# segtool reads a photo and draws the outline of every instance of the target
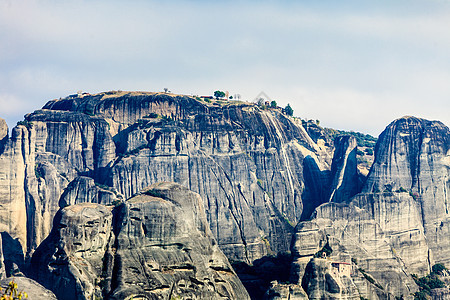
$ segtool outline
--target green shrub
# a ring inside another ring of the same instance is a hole
[[[448,269],[442,264],[436,264],[432,266],[432,273],[438,274],[442,274],[442,270],[443,271]]]
[[[161,193],[156,190],[149,190],[143,193],[146,195],[147,195],[155,197],[162,198],[164,197]]]
[[[150,114],[145,117],[150,118],[158,118],[158,114],[157,114],[153,112],[150,113]]]
[[[428,298],[427,299],[427,294],[423,291],[417,291],[419,292],[415,292],[414,295],[414,299],[417,300],[427,300]]]
[[[431,295],[431,289],[442,288],[446,286],[444,282],[438,277],[438,273],[439,273],[446,269],[444,265],[440,264],[437,264],[432,267],[432,273],[426,276],[419,278],[416,274],[412,274],[412,277],[417,285],[419,286],[419,291],[414,294],[415,299],[427,299],[427,295]]]
[[[259,187],[260,186],[262,189],[263,187],[263,183],[261,179],[257,179],[257,183]]]
[[[365,151],[367,155],[373,155],[374,153],[373,149],[371,148],[367,148],[363,151]]]
[[[287,105],[284,110],[285,113],[290,116],[293,116],[293,110],[291,106],[289,105],[291,104],[287,104]]]
[[[364,269],[360,268],[358,268],[358,271],[360,271],[362,275],[363,275],[365,279],[369,281],[370,283],[374,285],[380,289],[384,290],[384,288],[378,283],[377,283],[373,277],[366,273]]]
[[[328,242],[323,246],[323,248],[317,252],[314,256],[314,257],[318,258],[322,258],[324,255],[327,257],[331,255],[333,251]]]

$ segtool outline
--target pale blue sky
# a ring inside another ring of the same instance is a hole
[[[339,129],[360,131],[377,135],[393,120],[404,115],[413,115],[430,119],[438,119],[450,126],[450,1],[441,0],[375,1],[172,1],[35,0],[0,0],[0,115],[12,126],[26,113],[42,107],[48,100],[66,96],[80,90],[93,93],[110,90],[134,90],[161,91],[165,87],[182,94],[211,94],[218,89],[241,94],[243,99],[253,100],[262,90],[284,107],[289,102],[297,117],[320,120],[322,125]]]

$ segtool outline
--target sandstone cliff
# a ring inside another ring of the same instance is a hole
[[[449,185],[450,133],[448,128],[440,122],[420,119],[412,117],[405,117],[392,122],[381,135],[376,145],[375,160],[362,192],[354,197],[343,202],[339,200],[324,204],[316,208],[310,221],[301,222],[297,225],[292,250],[295,257],[292,272],[292,281],[300,284],[307,274],[306,267],[311,257],[327,245],[332,249],[329,260],[351,262],[358,271],[351,276],[361,295],[369,299],[400,297],[408,297],[418,289],[410,275],[414,273],[422,276],[430,272],[431,266],[435,263],[449,263],[449,216],[447,208],[449,197],[447,193]]]
[[[27,115],[22,125],[14,128],[12,137],[6,141],[5,148],[0,157],[3,175],[0,179],[0,201],[4,202],[5,213],[0,220],[0,226],[14,238],[18,238],[23,252],[30,254],[50,232],[52,219],[60,207],[74,203],[91,202],[107,204],[127,198],[142,189],[156,182],[172,180],[202,195],[210,228],[220,247],[228,257],[250,262],[267,254],[288,251],[294,226],[302,217],[307,218],[316,206],[328,200],[332,149],[311,139],[299,121],[286,116],[276,109],[264,110],[250,103],[215,101],[209,103],[199,98],[167,94],[111,92],[94,95],[74,96],[48,102],[43,109]]]
[[[25,270],[31,256],[43,264],[42,281],[55,282],[58,272],[63,272],[68,279],[62,286],[91,295],[120,295],[138,291],[129,279],[133,263],[113,281],[111,266],[123,256],[146,255],[144,250],[129,254],[126,247],[119,251],[119,241],[142,247],[129,232],[143,234],[142,215],[134,208],[146,211],[145,205],[157,205],[130,201],[118,204],[156,182],[173,181],[201,195],[206,213],[206,222],[218,246],[228,258],[252,263],[264,256],[291,250],[294,258],[290,284],[272,282],[266,297],[317,297],[350,299],[359,295],[371,299],[407,296],[418,289],[409,274],[426,274],[435,262],[448,264],[450,259],[448,200],[450,157],[450,130],[440,122],[408,117],[393,121],[380,136],[375,151],[375,160],[365,184],[358,169],[358,151],[354,137],[339,137],[332,141],[317,124],[304,128],[300,120],[286,116],[279,109],[265,109],[249,103],[202,99],[197,97],[137,92],[108,92],[95,95],[78,95],[48,102],[42,109],[28,115],[9,135],[5,122],[0,119],[0,226],[6,276]],[[353,271],[347,279],[337,278],[328,265],[321,266],[312,260],[327,244],[332,250],[329,261],[350,263]],[[69,235],[92,234],[91,217],[105,225],[108,238],[84,245],[84,240],[70,249],[64,248]],[[104,250],[88,258],[84,255],[97,244]],[[71,227],[51,227],[54,216],[57,223],[64,219]],[[163,295],[170,277],[158,277]],[[146,281],[146,267],[137,267],[139,280]],[[76,211],[84,206],[94,212],[78,216]],[[314,281],[315,276],[330,274],[331,280]],[[314,288],[322,283],[330,287],[325,293]],[[112,220],[136,218],[120,226]],[[103,205],[120,205],[113,213]],[[73,259],[67,260],[63,252],[71,253]],[[35,256],[33,251],[47,238]],[[61,260],[69,267],[59,270]],[[106,266],[98,262],[99,257],[108,262]],[[41,254],[55,251],[51,257]],[[49,265],[56,273],[46,270]],[[202,285],[194,280],[189,283]]]
[[[92,203],[77,204],[61,209],[56,215],[52,232],[34,253],[31,265],[34,277],[57,295],[59,299],[90,299],[94,298],[121,299],[141,298],[150,299],[175,299],[179,297],[193,299],[249,299],[248,294],[214,239],[208,226],[202,200],[200,196],[174,183],[158,183],[143,191],[115,208]]]

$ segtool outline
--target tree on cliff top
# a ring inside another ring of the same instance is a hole
[[[216,99],[222,98],[225,97],[225,92],[217,90],[217,91],[214,92],[214,97],[216,97]]]
[[[292,116],[293,116],[293,110],[291,106],[289,105],[291,104],[287,104],[287,105],[284,110],[287,115]]]

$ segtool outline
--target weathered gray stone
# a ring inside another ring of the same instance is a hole
[[[310,261],[306,267],[305,274],[302,281],[302,286],[308,295],[308,299],[360,299],[359,293],[350,276],[340,274],[332,265],[332,262],[326,259],[315,258],[310,260]]]
[[[124,299],[129,296],[168,299],[180,297],[194,299],[249,299],[248,294],[224,255],[220,250],[210,231],[200,196],[174,183],[160,183],[152,186],[147,190],[128,200],[120,206],[117,219],[117,251],[115,257],[115,271],[113,275],[111,299]]]
[[[0,156],[0,232],[6,232],[14,238],[18,240],[22,247],[24,252],[26,251],[27,241],[27,217],[24,185],[26,175],[30,170],[29,164],[34,165],[34,155],[32,155],[34,149],[31,148],[29,142],[30,136],[29,132],[25,126],[18,126],[12,129],[12,135],[10,139],[5,142],[3,152]]]
[[[449,191],[450,185],[450,131],[445,125],[437,121],[430,121],[413,117],[404,117],[391,123],[380,136],[376,149],[375,161],[364,188],[364,192],[375,192],[389,190],[395,191],[403,189],[411,194],[420,206],[421,219],[427,241],[432,254],[431,261],[450,264],[450,216],[449,211],[450,195]]]
[[[356,139],[351,136],[338,136],[334,142],[335,148],[331,170],[331,182],[330,187],[331,193],[329,201],[338,202],[348,201],[361,190],[361,185],[357,169],[357,158],[356,154],[357,150],[357,146]]]
[[[67,188],[61,200],[59,199],[67,184],[79,176],[90,176],[97,183],[109,185],[126,198],[155,182],[164,181],[175,181],[200,194],[203,198],[210,227],[220,246],[228,257],[250,262],[271,252],[288,251],[293,227],[301,217],[305,207],[319,198],[319,203],[308,208],[309,213],[318,205],[328,199],[328,174],[331,161],[328,147],[319,147],[308,135],[299,121],[286,117],[277,110],[261,110],[256,106],[248,103],[210,104],[191,97],[162,94],[117,92],[86,96],[69,97],[65,99],[51,101],[42,109],[26,116],[27,120],[33,123],[36,155],[51,154],[68,161],[67,182],[57,185],[45,181],[45,188],[52,190],[51,197],[43,198],[41,202],[52,203],[53,209],[42,209],[52,216],[56,211],[55,200],[63,205],[80,201],[98,201],[90,183],[81,187],[79,178]],[[30,234],[28,251],[32,251],[50,229],[50,223],[37,215],[27,219],[40,223],[31,226],[43,234]],[[43,183],[33,183],[33,178],[29,178],[27,197],[35,207],[39,207],[39,188]],[[87,191],[88,195],[75,199],[77,191]],[[323,179],[318,187],[314,179],[318,176]],[[35,162],[39,166],[45,162]],[[312,180],[305,180],[305,175]]]
[[[91,299],[95,296],[102,297],[101,284],[107,292],[107,288],[103,285],[110,280],[107,259],[111,256],[114,237],[112,230],[112,209],[99,204],[89,203],[76,204],[62,209],[56,214],[52,231],[48,238],[34,251],[31,263],[31,270],[33,278],[52,291],[61,299]]]
[[[371,277],[378,284],[384,289],[367,288],[367,284],[352,275],[352,279],[357,286],[362,296],[372,299],[375,292],[378,298],[407,296],[418,289],[409,275],[414,273],[423,276],[429,273],[434,262],[446,263],[449,259],[448,246],[448,226],[449,217],[447,208],[449,180],[450,132],[442,123],[410,117],[406,117],[395,121],[387,127],[380,137],[376,147],[375,160],[362,193],[342,203],[331,202],[317,207],[311,221],[301,223],[297,226],[292,249],[295,258],[291,279],[298,282],[304,278],[307,260],[328,242],[333,251],[331,259],[346,257],[355,259],[361,271],[358,277]]]
[[[264,299],[271,300],[298,300],[309,299],[308,296],[301,286],[294,284],[286,284],[278,283],[277,281],[273,281],[270,286],[268,290],[264,296]]]
[[[115,201],[119,201],[119,199],[114,192],[109,190],[106,186],[102,186],[96,185],[92,178],[83,176],[79,176],[68,185],[61,197],[59,201],[59,207],[65,207],[71,205],[88,202],[89,203],[96,203],[106,205],[112,204]]]
[[[112,207],[91,203],[83,203],[65,207],[56,214],[53,229],[50,235],[37,249],[32,258],[31,265],[33,277],[39,282],[51,290],[61,299],[91,299],[95,296],[110,299],[124,299],[144,297],[146,299],[169,299],[179,297],[194,299],[249,299],[248,294],[212,235],[207,222],[202,200],[200,196],[174,183],[156,184],[117,207],[114,213],[114,230]]]

